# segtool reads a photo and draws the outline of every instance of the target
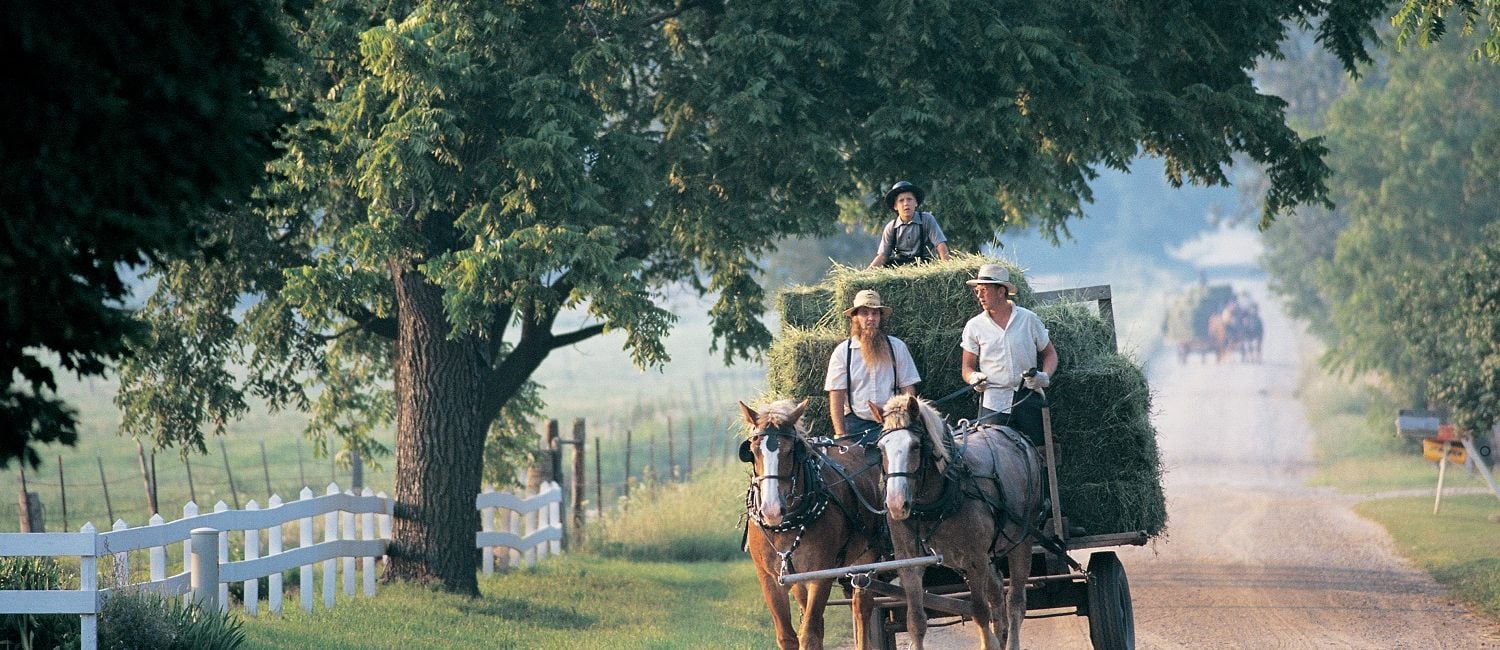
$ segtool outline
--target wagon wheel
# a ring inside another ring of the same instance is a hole
[[[1135,646],[1133,612],[1128,582],[1123,566],[1113,551],[1093,553],[1088,565],[1087,595],[1088,599],[1090,638],[1095,650],[1133,650]]]

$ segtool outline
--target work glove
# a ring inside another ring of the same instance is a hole
[[[1033,390],[1045,389],[1050,386],[1050,377],[1046,372],[1038,371],[1033,375],[1026,378],[1024,384],[1026,388]]]
[[[983,392],[987,387],[987,377],[983,372],[974,371],[969,374],[967,378],[969,386],[970,384],[976,392]]]

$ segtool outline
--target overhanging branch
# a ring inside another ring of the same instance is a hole
[[[573,344],[587,339],[602,333],[605,329],[605,325],[601,323],[582,328],[569,333],[553,336],[550,345],[550,349],[555,349]]]

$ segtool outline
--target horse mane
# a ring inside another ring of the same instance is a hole
[[[793,412],[797,410],[799,402],[791,399],[780,399],[767,404],[758,405],[754,410],[759,416],[755,425],[757,429],[785,427],[791,424],[799,437],[806,437],[807,430],[802,418],[798,418],[796,422],[790,422]]]
[[[946,438],[947,432],[947,427],[942,415],[925,399],[911,395],[899,394],[892,397],[887,403],[885,409],[887,413],[905,413],[910,407],[907,402],[913,403],[918,411],[931,442],[931,446],[937,458],[942,464],[951,460],[949,456],[949,443]]]

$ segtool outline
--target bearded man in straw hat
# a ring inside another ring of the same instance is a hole
[[[979,417],[1017,429],[1040,448],[1044,441],[1040,399],[1027,399],[1037,390],[1047,388],[1058,363],[1058,355],[1045,326],[1036,313],[1010,302],[1016,291],[1007,269],[997,264],[981,265],[977,278],[968,280],[983,311],[967,322],[962,333],[962,374],[964,381],[983,393]],[[1024,376],[1027,371],[1038,367],[1039,354],[1041,358],[1040,371],[1030,378]]]
[[[866,435],[878,435],[881,425],[869,409],[868,402],[883,404],[896,393],[915,394],[915,386],[921,379],[907,345],[898,338],[885,333],[884,323],[893,311],[891,307],[882,305],[879,293],[869,289],[858,291],[851,307],[843,313],[851,319],[850,337],[838,345],[830,356],[824,387],[829,395],[830,416],[836,438],[857,437],[861,443]]]

